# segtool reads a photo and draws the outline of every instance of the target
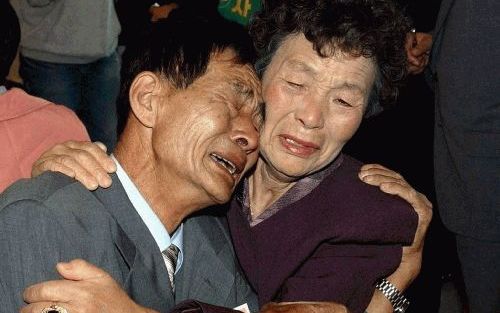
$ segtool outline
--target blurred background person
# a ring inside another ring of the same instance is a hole
[[[31,168],[33,164],[45,150],[57,143],[69,140],[88,141],[88,136],[84,126],[72,111],[63,106],[53,104],[46,100],[29,95],[21,89],[17,88],[8,89],[5,85],[6,78],[17,51],[20,38],[20,28],[17,16],[9,2],[1,0],[0,5],[0,62],[0,147],[0,193],[12,183],[20,178],[27,178],[31,176]]]
[[[20,28],[18,19],[13,9],[8,0],[0,0],[0,29],[2,30],[0,33],[0,85],[0,94],[6,92],[7,77],[11,66],[15,58],[18,48],[20,37]]]
[[[103,142],[112,151],[116,143],[116,104],[120,83],[120,62],[116,50],[120,28],[120,24],[116,14],[113,0],[20,0],[12,2],[20,20],[21,32],[20,55],[20,73],[25,88],[28,93],[68,107],[75,111],[84,123],[92,139]]]
[[[500,38],[500,1],[443,0],[435,26],[432,33],[415,33],[415,46],[407,52],[414,73],[422,72],[428,64],[426,59],[430,54],[430,63],[427,73],[435,92],[434,163],[435,184],[438,209],[444,224],[455,236],[456,248],[465,287],[469,312],[490,313],[500,312],[500,269],[498,265],[500,254],[500,92],[498,85],[500,78],[500,46],[498,42]]]

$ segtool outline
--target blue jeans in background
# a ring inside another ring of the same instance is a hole
[[[69,64],[45,62],[21,56],[19,70],[25,90],[30,94],[58,104],[62,104],[75,111],[86,127],[92,140],[103,142],[108,148],[108,152],[113,151],[117,140],[117,134],[116,130],[117,122],[116,103],[120,86],[120,56],[115,52],[111,56],[99,59],[91,63],[83,64]]]

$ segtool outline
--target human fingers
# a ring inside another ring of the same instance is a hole
[[[429,63],[430,58],[429,54],[424,54],[424,55],[420,57],[422,58],[421,65],[422,71],[426,68]]]
[[[360,169],[361,171],[365,170],[376,169],[384,169],[388,170],[388,168],[380,164],[376,163],[370,163],[362,165]]]
[[[24,290],[23,295],[24,301],[31,304],[42,303],[51,303],[64,304],[64,307],[68,309],[72,306],[77,307],[80,312],[94,312],[105,303],[112,303],[109,299],[114,299],[123,292],[109,274],[95,266],[82,260],[77,259],[67,263],[58,263],[57,268],[58,272],[67,279],[47,281],[35,284],[28,287]]]
[[[418,221],[417,228],[412,246],[417,249],[423,246],[423,241],[428,228],[432,219],[433,212],[432,211],[433,206],[432,204],[425,195],[417,191],[409,185],[404,185],[397,183],[384,183],[379,186],[381,190],[387,193],[399,196],[410,204],[413,208],[418,216]]]
[[[52,302],[42,301],[43,302],[38,302],[30,303],[22,307],[19,312],[22,313],[39,313],[53,305],[56,305],[60,307],[65,309],[68,313],[86,313],[82,311],[80,311],[78,307],[70,303],[56,303]]]
[[[152,22],[156,22],[160,19],[159,15],[154,11],[156,10],[152,10],[150,11],[151,17],[150,21]]]
[[[82,292],[84,285],[81,283],[87,281],[95,283],[99,280],[101,285],[114,282],[110,275],[103,270],[97,267],[92,264],[81,259],[75,259],[69,262],[61,262],[56,265],[57,270],[65,280],[55,280],[47,281],[35,284],[28,287],[24,290],[23,295],[24,300],[29,303],[36,302],[50,301],[55,302],[68,302],[72,299],[84,297],[82,296],[86,293]]]
[[[418,223],[413,245],[419,246],[423,246],[423,242],[429,226],[432,219],[433,213],[433,206],[426,196],[421,193],[417,192],[416,196],[411,203],[411,204],[418,216]]]
[[[63,278],[70,280],[80,280],[103,279],[107,279],[112,280],[111,276],[107,272],[96,266],[84,260],[80,259],[75,259],[68,262],[60,262],[56,265],[56,269]]]
[[[91,155],[99,165],[103,169],[108,173],[112,173],[116,171],[116,164],[109,156],[106,152],[107,148],[103,143],[99,142],[82,142],[70,141],[67,146],[72,149],[76,151],[84,151]]]
[[[379,188],[384,192],[389,194],[396,195],[400,197],[409,203],[413,206],[414,202],[416,201],[418,192],[414,189],[407,183],[403,183],[399,180],[390,181],[392,180],[388,180],[380,183]]]
[[[412,51],[413,47],[417,44],[416,37],[416,36],[414,32],[408,32],[406,36],[405,47],[405,48],[407,55],[408,60],[410,63],[414,63],[414,55],[413,57]]]
[[[407,57],[408,66],[407,67],[408,72],[415,75],[423,72],[428,64],[429,60],[430,51],[432,46],[432,35],[427,33],[417,32],[411,32],[407,34],[407,40],[405,46]]]
[[[35,312],[39,313],[43,305],[55,303],[66,308],[69,313],[88,313],[92,312],[109,313],[134,313],[157,312],[141,306],[133,301],[113,278],[103,270],[89,263],[79,259],[75,259],[67,263],[58,263],[57,270],[66,280],[49,281],[33,285],[29,287],[24,291],[23,296],[26,302],[33,305],[26,308],[26,312]]]
[[[417,57],[418,61],[418,63],[408,63],[407,67],[408,73],[415,75],[422,73],[426,68],[428,64],[429,60],[429,56],[427,55],[423,55],[425,56],[421,56]]]
[[[105,152],[107,152],[107,148],[104,143],[97,141],[95,141],[94,144],[96,144],[99,148]]]
[[[45,152],[34,164],[32,174],[37,175],[44,171],[58,171],[73,177],[82,183],[88,189],[93,190],[100,186],[104,188],[109,187],[111,183],[111,179],[107,173],[116,171],[116,166],[111,158],[102,150],[103,146],[89,142],[84,142],[68,141],[57,145]]]
[[[379,164],[367,164],[361,167],[359,174],[360,179],[367,183],[378,186],[382,191],[399,196],[411,204],[423,222],[427,224],[432,217],[432,204],[425,195],[417,191],[406,181],[402,175]]]
[[[432,47],[432,42],[433,40],[432,35],[428,34],[430,33],[416,32],[415,35],[415,39],[417,43],[413,48],[413,53],[420,56],[421,55],[429,55]]]
[[[179,6],[175,3],[169,3],[171,4],[167,4],[155,7],[154,6],[150,8],[151,20],[152,22],[156,22],[162,19],[166,19],[174,9],[175,9]]]
[[[405,45],[406,52],[413,57],[418,57],[424,55],[429,55],[432,47],[432,37],[429,33],[417,32],[413,33],[411,32],[407,34]]]
[[[412,56],[412,60],[411,64],[418,66],[421,66],[426,65],[426,61],[428,61],[430,55],[430,51],[417,46],[418,47],[413,48],[409,51]]]
[[[418,45],[411,48],[410,47],[409,53],[415,58],[419,60],[421,60],[417,58],[419,58],[424,56],[428,56],[430,52],[431,51],[426,48],[428,47]]]
[[[396,180],[403,184],[407,184],[405,180],[402,175],[395,171],[389,169],[379,164],[367,164],[362,166],[358,174],[359,178],[365,182],[374,185],[378,185],[383,182],[392,181]]]
[[[421,66],[421,61],[418,56],[413,54],[412,51],[413,50],[407,50],[407,67],[409,72],[412,73],[413,73],[411,69],[414,68],[420,68]]]
[[[28,287],[23,291],[23,298],[26,303],[33,303],[48,302],[52,304],[57,303],[69,303],[72,299],[83,298],[84,296],[79,285],[79,282],[66,280],[54,280],[50,281],[47,281],[35,284]]]
[[[76,174],[75,171],[71,168],[64,165],[60,163],[50,162],[46,162],[46,159],[39,159],[33,163],[31,177],[35,177],[41,175],[43,172],[48,171],[56,171],[61,173],[67,176],[72,177],[74,178]]]
[[[411,61],[409,59],[408,62],[407,67],[408,73],[415,75],[423,72],[427,66],[429,61],[429,55],[425,54],[424,55],[414,56]]]
[[[415,66],[413,65],[408,65],[408,73],[413,75],[417,75],[421,73],[425,70],[426,66],[426,65],[421,64],[423,65],[419,65]],[[428,62],[424,63],[427,64],[427,63]]]
[[[61,151],[65,149],[65,145],[69,142],[63,142],[65,143],[60,143],[53,146],[40,155],[40,156],[34,163],[32,167],[32,174],[31,172],[32,177],[35,177],[41,174],[45,171],[50,170],[44,166],[39,166],[43,163],[48,159],[49,159],[54,156],[59,155]],[[74,177],[74,173],[73,175],[67,175],[69,176]]]
[[[410,204],[419,216],[419,220],[428,225],[432,216],[432,205],[425,195],[422,194],[417,191],[406,181],[402,175],[394,171],[388,169],[380,165],[368,165],[360,171],[360,179],[364,182],[371,185],[379,187],[382,192],[398,196]]]
[[[81,166],[80,162],[70,156],[66,155],[53,155],[48,158],[37,161],[34,165],[34,171],[40,172],[47,171],[60,172],[66,175],[74,178],[84,185],[86,189],[92,190],[96,190],[99,186],[99,182],[95,175],[89,171],[84,167]]]

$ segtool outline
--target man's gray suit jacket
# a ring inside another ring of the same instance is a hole
[[[56,173],[46,173],[34,179],[19,181],[0,196],[0,294],[0,312],[16,313],[23,304],[22,293],[27,286],[42,281],[60,278],[55,269],[56,262],[80,258],[87,260],[109,272],[136,302],[162,312],[168,312],[175,304],[187,299],[194,299],[231,308],[247,302],[253,311],[257,309],[255,296],[241,273],[234,253],[224,217],[200,215],[186,219],[184,227],[184,261],[180,271],[176,276],[176,294],[174,300],[164,262],[156,242],[129,200],[116,175],[110,188],[91,192],[72,179]]]
[[[455,233],[479,239],[500,242],[500,43],[500,0],[443,0],[434,31],[434,39],[430,67],[434,82],[436,103],[434,141],[435,184],[439,211],[444,224]]]

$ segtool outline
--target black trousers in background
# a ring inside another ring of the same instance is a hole
[[[500,242],[493,242],[483,241],[459,235],[456,238],[457,251],[462,270],[467,296],[468,294],[469,310],[470,313],[500,313]]]

